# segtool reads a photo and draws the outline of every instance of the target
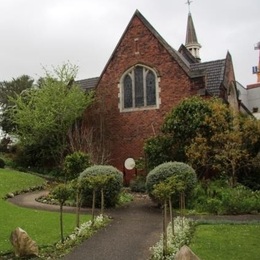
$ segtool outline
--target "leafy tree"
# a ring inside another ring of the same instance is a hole
[[[175,157],[173,153],[174,153],[173,148],[174,147],[173,140],[170,135],[165,135],[162,133],[155,137],[146,140],[144,148],[146,155],[149,169],[152,169],[157,166],[165,162],[174,160]]]
[[[246,166],[239,169],[237,176],[239,182],[248,187],[254,190],[259,190],[260,186],[260,159],[259,161],[260,155],[260,121],[255,119],[252,117],[246,117],[243,116],[239,117],[240,131],[243,133],[242,138],[243,147],[248,151],[249,157]]]
[[[248,167],[252,164],[254,156],[254,150],[259,149],[258,143],[260,139],[260,132],[257,133],[258,125],[253,123],[257,121],[252,118],[243,119],[242,121],[240,115],[234,115],[232,122],[221,121],[221,118],[218,113],[216,110],[214,120],[208,120],[208,124],[213,130],[216,120],[221,122],[222,127],[219,131],[215,130],[209,139],[200,135],[199,135],[193,139],[191,145],[186,150],[186,154],[193,167],[197,169],[197,171],[204,168],[210,169],[216,173],[223,174],[228,177],[230,177],[230,184],[233,188],[236,185],[238,173],[244,168]],[[255,132],[253,136],[251,134],[248,130]],[[246,127],[250,126],[250,128]]]
[[[242,115],[238,118],[239,122],[239,128],[242,133],[243,133],[242,137],[242,141],[244,146],[252,156],[252,157],[256,157],[258,154],[260,150],[260,121],[252,117],[247,117]]]
[[[14,77],[12,80],[13,81],[4,81],[0,83],[0,105],[4,108],[9,107],[7,106],[13,105],[12,100],[11,102],[10,97],[15,98],[17,94],[18,95],[21,94],[24,90],[31,89],[33,86],[34,80],[27,75],[23,75],[15,79]]]
[[[235,185],[237,174],[242,171],[243,167],[248,166],[260,150],[260,125],[258,121],[248,116],[242,116],[236,113],[219,99],[215,98],[204,99],[197,97],[193,97],[184,100],[168,114],[162,127],[160,135],[147,141],[145,147],[149,167],[154,167],[163,162],[177,160],[191,164],[200,178],[207,178],[224,173],[232,178],[231,184]]]
[[[63,206],[67,199],[68,200],[70,196],[70,191],[69,187],[64,184],[60,184],[53,190],[53,194],[54,198],[58,200],[60,205],[60,223],[61,239],[62,243],[64,242],[63,225]]]
[[[157,165],[166,161],[178,161],[187,162],[186,149],[197,135],[200,135],[209,139],[213,131],[222,129],[221,123],[223,119],[228,123],[232,117],[231,113],[221,101],[215,98],[206,100],[199,97],[192,97],[188,99],[185,99],[167,115],[161,129],[161,133],[159,136],[149,139],[146,143],[144,148],[147,155],[149,167],[151,168],[157,166]],[[220,121],[216,120],[213,128],[208,125],[208,121],[212,119],[216,110],[221,110],[222,119]]]
[[[0,107],[2,108],[2,112],[0,115],[2,129],[7,133],[11,133],[13,130],[15,126],[12,120],[12,115],[11,110],[14,105],[13,99],[18,95],[19,95],[27,90],[33,89],[34,85],[34,80],[27,75],[22,75],[22,76],[15,78],[14,78],[10,81],[6,81],[0,82]]]
[[[220,140],[222,141],[222,145],[216,145],[213,147],[214,153],[215,151],[216,167],[222,172],[226,171],[228,176],[230,176],[230,183],[231,187],[235,187],[237,180],[237,173],[240,168],[248,165],[249,155],[248,150],[244,149],[241,136],[241,132],[237,131],[233,131],[231,132],[215,135],[214,139],[219,141]]]
[[[12,112],[13,121],[17,126],[14,132],[18,137],[23,147],[30,147],[39,158],[43,160],[42,164],[47,161],[55,164],[60,165],[67,147],[67,134],[69,129],[77,119],[81,117],[86,108],[93,102],[93,93],[86,94],[81,88],[74,83],[72,79],[76,76],[77,68],[69,64],[66,64],[54,70],[54,75],[46,71],[46,76],[42,79],[40,88],[28,91],[23,95],[18,96],[12,100],[15,106]]]

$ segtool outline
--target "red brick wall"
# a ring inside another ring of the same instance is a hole
[[[100,123],[98,119],[100,116],[104,121],[104,130],[105,142],[110,154],[110,164],[123,171],[123,165],[126,158],[130,157],[137,159],[143,155],[143,146],[146,139],[158,133],[165,116],[180,100],[196,93],[196,90],[190,90],[194,85],[189,77],[169,53],[137,16],[135,16],[121,40],[105,69],[96,90],[96,95],[99,103],[92,111],[92,115],[94,119],[92,123],[96,124],[95,133],[97,134],[100,129],[99,125]],[[119,91],[118,84],[123,73],[128,69],[135,64],[143,64],[152,68],[157,71],[160,78],[159,86],[161,91],[159,95],[161,102],[159,109],[128,112],[120,112],[118,107],[119,99]],[[135,41],[138,37],[139,53],[135,54]]]

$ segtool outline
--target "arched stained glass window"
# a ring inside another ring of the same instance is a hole
[[[132,81],[130,76],[128,75],[126,75],[124,79],[124,108],[131,108],[133,106],[132,89]]]
[[[156,91],[155,80],[155,76],[153,72],[149,71],[146,76],[146,96],[147,106],[154,105],[156,104]]]
[[[134,71],[135,79],[135,107],[143,107],[144,105],[144,96],[143,77],[143,67],[139,66],[137,66]]]
[[[122,80],[122,101],[121,99],[122,105],[122,109],[132,109],[130,110],[143,108],[144,109],[149,108],[153,108],[157,106],[157,78],[155,73],[150,69],[146,67],[138,65],[134,67],[125,74]]]

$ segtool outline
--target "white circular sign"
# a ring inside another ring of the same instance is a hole
[[[133,158],[127,158],[125,161],[124,165],[127,170],[131,170],[134,169],[135,166],[135,162]]]

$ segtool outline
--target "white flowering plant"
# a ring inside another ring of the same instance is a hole
[[[192,220],[187,218],[181,217],[176,217],[174,220],[174,235],[173,237],[172,230],[172,225],[171,221],[167,227],[167,254],[165,257],[163,254],[163,236],[161,235],[159,242],[157,242],[155,246],[151,247],[150,250],[152,251],[152,255],[151,259],[154,260],[172,260],[179,249],[184,245],[189,245],[190,242],[194,231],[195,226],[195,222]]]
[[[81,224],[80,227],[76,227],[72,233],[68,236],[65,239],[63,243],[60,240],[56,245],[56,249],[60,251],[64,251],[68,250],[76,245],[80,243],[84,240],[88,238],[101,228],[107,225],[110,221],[109,217],[102,214],[96,217],[95,216],[94,223],[90,220]]]

